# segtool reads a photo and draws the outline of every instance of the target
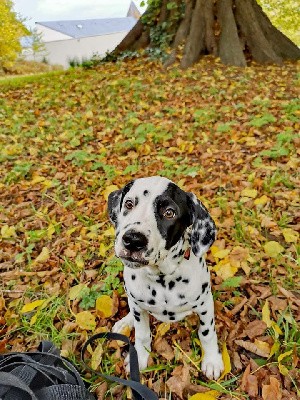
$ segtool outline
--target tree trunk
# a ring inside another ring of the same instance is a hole
[[[125,50],[134,50],[149,47],[162,47],[167,45],[172,49],[164,67],[171,65],[180,55],[182,68],[186,68],[197,62],[202,55],[211,54],[219,57],[224,64],[235,65],[241,67],[246,66],[246,60],[253,60],[260,63],[273,63],[280,64],[285,60],[295,60],[300,59],[300,49],[289,39],[276,28],[272,24],[269,19],[255,0],[172,0],[162,0],[154,5],[150,5],[146,12],[112,53],[116,55]]]

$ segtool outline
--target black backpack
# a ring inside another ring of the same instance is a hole
[[[60,352],[50,341],[44,341],[40,343],[37,352],[20,352],[0,354],[0,400],[95,400],[94,395],[88,391],[81,377],[75,367],[66,359],[59,356]],[[140,383],[137,354],[135,349],[126,336],[114,333],[100,333],[91,337],[84,345],[81,352],[82,360],[86,368],[105,379],[113,381],[131,387],[134,400],[158,400],[157,395],[146,386]],[[106,338],[110,340],[120,340],[129,345],[130,369],[130,380],[124,379],[109,375],[102,374],[89,368],[85,362],[84,356],[86,348],[95,340],[101,338]]]

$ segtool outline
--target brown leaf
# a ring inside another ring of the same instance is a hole
[[[176,367],[172,373],[172,377],[168,379],[166,383],[171,392],[176,394],[177,395],[181,398],[183,398],[183,392],[186,387],[190,384],[190,375],[189,370],[190,370],[189,366],[185,364],[186,365]]]
[[[173,359],[174,357],[174,351],[172,347],[168,344],[167,340],[161,337],[159,337],[155,340],[154,345],[154,347],[155,351],[169,361]]]
[[[262,396],[263,400],[281,400],[282,398],[282,392],[281,388],[280,383],[277,379],[271,376],[270,379],[270,384],[268,385],[263,385],[262,388]]]
[[[251,321],[244,330],[241,336],[247,336],[251,339],[252,339],[258,336],[263,335],[267,327],[266,323],[260,320],[253,320],[255,321]]]
[[[257,341],[257,344],[251,342],[240,340],[235,340],[235,343],[240,346],[249,351],[262,357],[266,357],[266,359],[269,355],[269,348],[268,344],[260,341]],[[264,343],[265,347],[261,346],[262,343]],[[259,344],[259,346],[256,345]]]
[[[257,398],[258,392],[258,380],[256,376],[251,374],[251,362],[250,362],[247,367],[244,373],[242,378],[241,389],[248,393],[250,397]]]

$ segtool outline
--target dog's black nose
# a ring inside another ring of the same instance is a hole
[[[124,247],[128,250],[133,251],[138,251],[143,249],[147,246],[148,242],[148,241],[145,235],[139,232],[137,232],[133,230],[129,230],[123,235],[122,239]]]

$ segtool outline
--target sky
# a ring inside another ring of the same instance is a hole
[[[13,0],[14,6],[14,10],[24,18],[26,18],[25,24],[27,27],[34,28],[36,22],[56,20],[85,19],[95,18],[118,17],[125,17],[129,8],[131,0]],[[144,8],[140,7],[141,0],[135,0],[135,4],[142,12]]]

